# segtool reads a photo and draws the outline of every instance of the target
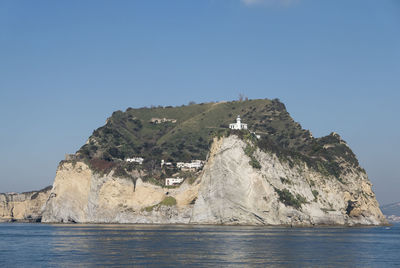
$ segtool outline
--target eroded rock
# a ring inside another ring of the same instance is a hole
[[[370,225],[386,224],[386,220],[380,211],[366,174],[362,171],[350,168],[341,181],[332,176],[325,176],[309,168],[303,161],[292,165],[270,152],[255,151],[254,156],[261,165],[260,169],[253,168],[249,163],[251,159],[244,152],[247,143],[235,136],[230,136],[225,138],[215,139],[207,162],[201,174],[192,185],[186,181],[179,188],[169,189],[147,183],[137,179],[135,188],[133,181],[113,176],[112,172],[107,175],[95,174],[84,162],[70,163],[62,163],[58,169],[51,194],[45,206],[42,222],[146,223],[232,224],[273,225],[307,226],[312,225],[353,225],[357,224]],[[175,205],[163,205],[163,199],[170,197],[176,200]]]

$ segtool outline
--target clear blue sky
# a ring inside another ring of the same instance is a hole
[[[242,93],[251,98],[281,98],[293,118],[318,137],[336,131],[347,141],[368,173],[380,203],[400,201],[400,105],[400,1],[339,0],[335,1],[287,0],[208,0],[72,1],[0,1],[0,192],[38,189],[52,183],[58,162],[63,159],[65,153],[73,153],[84,143],[94,129],[102,125],[114,110],[153,105],[180,105],[193,100],[197,102],[232,100]]]

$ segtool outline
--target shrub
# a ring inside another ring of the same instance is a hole
[[[293,182],[290,180],[286,178],[282,177],[280,177],[281,182],[284,184],[288,184],[293,185]]]
[[[301,207],[301,203],[302,204],[308,203],[307,202],[306,198],[299,194],[296,194],[297,203],[299,203]]]
[[[250,157],[250,159],[249,163],[252,167],[257,169],[261,169],[261,165],[258,160],[254,157],[255,147],[250,145],[251,144],[247,144],[247,145],[244,150],[245,154]]]
[[[161,205],[168,206],[172,206],[176,205],[176,199],[174,197],[168,196],[159,203]]]
[[[114,175],[117,177],[124,178],[130,178],[129,174],[126,171],[123,167],[119,165],[114,171]]]
[[[89,166],[92,171],[97,172],[103,174],[108,174],[111,170],[116,164],[113,162],[101,159],[95,159],[97,158],[89,160]]]
[[[252,156],[255,150],[256,149],[252,146],[248,144],[247,145],[244,150],[245,154],[249,156],[250,157]]]
[[[296,195],[296,197],[288,190],[286,189],[280,190],[276,188],[275,189],[279,197],[279,200],[287,206],[291,206],[297,209],[300,209],[302,205],[303,204],[307,202],[305,198],[299,194]]]
[[[250,161],[249,162],[249,163],[252,167],[257,169],[261,169],[261,164],[257,161],[259,160],[256,160],[253,156]]]
[[[152,206],[149,206],[144,208],[145,211],[147,212],[151,212],[155,206],[156,205]]]
[[[172,206],[176,205],[176,199],[173,197],[169,196],[165,198],[164,198],[161,202],[155,205],[146,207],[143,209],[141,209],[147,212],[151,212],[154,208],[162,206]]]
[[[319,193],[317,190],[312,190],[312,194],[313,194],[315,200],[317,200]]]

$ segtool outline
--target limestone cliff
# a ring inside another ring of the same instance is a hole
[[[262,151],[256,148],[251,156],[245,153],[249,142],[232,135],[214,140],[207,163],[199,176],[192,184],[188,181],[176,188],[165,188],[144,182],[139,177],[135,183],[131,180],[115,176],[113,171],[107,174],[94,173],[84,162],[63,162],[59,166],[50,196],[46,203],[42,222],[151,223],[229,224],[274,225],[286,225],[301,226],[330,224],[331,225],[377,225],[386,223],[371,188],[371,184],[363,170],[349,166],[342,166],[348,171],[339,179],[332,175],[322,173],[311,168],[303,161],[289,162],[271,151]],[[251,161],[257,161],[260,166],[251,165]]]
[[[47,187],[39,191],[35,191],[22,193],[4,193],[0,194],[0,222],[9,221],[21,221],[40,222],[43,209],[51,191],[51,187]]]
[[[181,187],[174,189],[164,188],[149,183],[145,183],[140,179],[136,180],[136,185],[130,180],[113,176],[113,172],[107,175],[102,176],[93,172],[84,162],[79,162],[75,164],[69,163],[64,163],[58,168],[54,184],[53,189],[47,202],[42,221],[45,222],[90,222],[113,223],[188,223],[190,218],[188,207],[193,207],[190,204],[197,195],[197,191],[198,185],[189,185],[185,182]],[[176,205],[172,206],[164,206],[160,204],[168,196],[174,197],[176,201]]]

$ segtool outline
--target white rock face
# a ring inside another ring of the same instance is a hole
[[[198,184],[189,185],[188,183],[184,183],[181,187],[174,189],[163,188],[149,183],[144,183],[140,178],[136,182],[136,188],[132,181],[127,179],[114,177],[112,173],[105,176],[101,176],[92,172],[88,166],[82,162],[79,162],[74,165],[71,163],[64,163],[58,169],[52,191],[43,214],[42,222],[69,222],[92,223],[185,223],[189,222],[190,215],[188,214],[191,201],[196,197],[197,193]],[[165,206],[159,205],[165,198],[170,196],[174,197],[176,201],[176,206]]]
[[[35,191],[23,193],[16,193],[0,194],[0,222],[17,221],[29,221],[33,222],[40,221],[41,217],[44,207],[44,205],[49,196],[52,187],[48,187],[39,191]]]
[[[262,166],[260,170],[254,169],[249,165],[250,158],[244,154],[245,142],[232,136],[215,143],[212,149],[210,160],[201,179],[201,185],[197,201],[194,207],[192,216],[191,223],[244,224],[293,225],[297,226],[308,225],[353,225],[357,224],[374,225],[387,223],[380,210],[379,206],[371,189],[371,185],[365,174],[356,172],[348,174],[343,184],[333,177],[325,177],[319,173],[306,168],[306,165],[290,167],[288,163],[279,160],[276,155],[257,151],[255,156]],[[298,194],[305,198],[306,202],[299,209],[282,203],[275,189],[282,190],[287,189],[294,197]],[[353,205],[353,209],[348,212],[349,200]]]
[[[307,226],[312,225],[373,225],[386,224],[386,220],[380,210],[369,181],[365,173],[353,170],[343,178],[343,183],[332,177],[325,177],[321,174],[309,168],[302,162],[290,167],[288,163],[279,159],[275,154],[257,151],[253,154],[261,165],[261,169],[254,169],[249,163],[250,159],[244,152],[247,143],[234,136],[214,141],[209,158],[201,174],[193,184],[185,182],[179,187],[174,189],[164,188],[137,180],[136,185],[130,180],[115,177],[112,173],[102,176],[93,173],[86,164],[79,162],[74,165],[70,163],[63,163],[58,169],[53,188],[44,210],[42,222],[121,223],[169,223],[277,225]],[[302,200],[298,206],[284,204],[277,191],[290,192],[291,196]],[[176,205],[163,205],[166,197],[176,199]]]

